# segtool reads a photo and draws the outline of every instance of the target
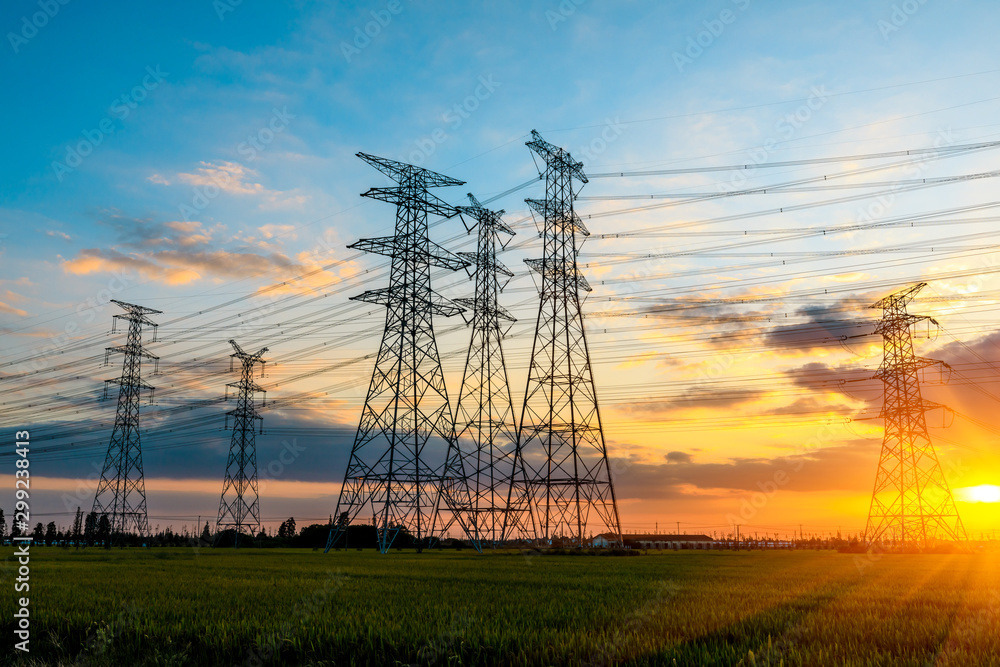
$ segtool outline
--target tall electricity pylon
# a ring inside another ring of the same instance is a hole
[[[112,333],[115,333],[118,320],[128,321],[129,327],[125,345],[106,348],[105,364],[112,352],[124,354],[122,377],[105,381],[105,399],[110,385],[119,385],[119,391],[116,418],[93,507],[98,516],[108,515],[113,541],[121,540],[132,527],[142,537],[148,537],[148,520],[139,431],[139,407],[141,390],[147,389],[152,393],[153,387],[142,380],[140,371],[142,358],[156,362],[159,358],[145,350],[141,343],[142,325],[153,326],[155,343],[155,325],[146,315],[162,313],[160,311],[115,300],[111,301],[127,312],[114,316]]]
[[[481,543],[495,547],[514,536],[533,538],[535,533],[531,513],[530,499],[522,493],[514,496],[511,482],[516,477],[523,480],[524,473],[517,447],[517,434],[502,344],[505,329],[516,319],[498,303],[498,296],[506,283],[514,274],[496,258],[498,249],[506,245],[498,240],[501,233],[513,237],[514,231],[502,221],[503,211],[486,210],[470,192],[470,205],[459,209],[469,231],[477,230],[477,250],[473,253],[457,253],[474,266],[475,298],[455,300],[472,312],[472,334],[456,414],[455,431],[463,461],[463,467],[469,478],[472,510]],[[506,276],[502,286],[498,275]],[[465,441],[471,441],[468,450]]]
[[[440,512],[447,511],[457,520],[478,549],[467,483],[454,436],[454,425],[432,323],[432,315],[453,316],[465,310],[431,290],[430,267],[459,271],[469,264],[428,239],[427,212],[451,217],[457,210],[429,192],[428,187],[460,185],[464,182],[415,166],[358,152],[360,158],[397,182],[399,186],[370,189],[361,196],[396,204],[395,236],[361,240],[348,247],[391,257],[390,287],[368,291],[352,299],[387,306],[385,329],[336,509],[337,521],[328,538],[327,551],[364,507],[369,508],[378,531],[379,550],[386,552],[401,531],[408,532],[418,544],[429,544],[437,527],[446,523]]]
[[[263,417],[255,409],[254,392],[266,393],[264,389],[253,381],[255,365],[261,364],[262,370],[265,363],[262,357],[269,349],[265,347],[254,354],[247,354],[234,340],[229,340],[235,351],[230,357],[241,362],[241,378],[239,382],[227,384],[227,400],[229,386],[237,389],[237,408],[227,413],[226,424],[228,428],[228,417],[233,416],[233,431],[222,491],[217,522],[216,541],[224,530],[232,528],[235,532],[234,547],[238,548],[238,542],[244,528],[249,529],[253,540],[260,533],[260,519],[255,438],[258,420],[262,424]]]
[[[938,541],[965,541],[967,536],[948,485],[928,433],[924,412],[942,406],[924,400],[921,396],[918,371],[941,362],[914,356],[910,326],[929,317],[907,314],[906,305],[927,283],[920,283],[882,299],[869,307],[883,310],[883,315],[875,329],[884,339],[884,359],[874,378],[884,382],[884,403],[880,416],[885,420],[884,437],[865,534],[867,544],[880,543],[905,550],[912,545],[927,547]]]
[[[545,141],[535,130],[531,141],[525,144],[545,162],[546,199],[542,200],[526,199],[527,204],[544,219],[544,259],[525,260],[529,267],[540,274],[541,289],[539,309],[519,433],[519,445],[527,475],[527,488],[519,488],[515,479],[515,493],[524,493],[534,500],[539,539],[546,543],[566,543],[583,547],[595,524],[621,542],[620,522],[601,421],[578,291],[592,289],[577,268],[578,237],[590,235],[573,208],[573,179],[588,183],[582,163],[574,161],[569,153]]]

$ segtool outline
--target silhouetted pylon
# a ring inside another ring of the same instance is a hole
[[[540,277],[541,288],[539,309],[519,431],[519,445],[527,477],[526,488],[519,488],[515,479],[515,493],[524,493],[534,501],[539,539],[547,543],[562,542],[584,547],[589,532],[608,532],[621,544],[621,529],[578,292],[592,290],[577,266],[578,238],[590,234],[573,209],[573,180],[588,182],[581,165],[569,153],[547,142],[534,130],[527,146],[545,161],[546,196],[544,200],[526,199],[527,204],[543,219],[544,258],[525,261]]]
[[[264,365],[263,355],[269,350],[265,347],[254,354],[247,354],[234,340],[229,340],[235,351],[230,358],[239,360],[241,365],[241,378],[239,382],[227,384],[227,400],[229,386],[237,390],[237,408],[227,413],[226,427],[229,417],[233,417],[233,430],[218,514],[216,542],[226,529],[235,530],[234,547],[238,547],[238,542],[244,529],[249,529],[251,538],[255,538],[261,531],[255,440],[258,422],[262,425],[263,418],[256,410],[254,393],[267,391],[253,381],[254,369],[257,364]]]
[[[460,185],[464,182],[415,166],[358,152],[357,156],[399,183],[397,187],[373,188],[361,195],[396,204],[395,236],[357,241],[349,247],[391,257],[390,287],[368,291],[352,299],[387,306],[385,329],[336,509],[337,523],[331,531],[326,550],[335,545],[350,523],[365,507],[372,513],[382,553],[388,550],[401,530],[409,533],[418,544],[429,544],[437,529],[457,519],[475,547],[480,548],[473,526],[467,481],[455,442],[454,425],[432,323],[433,315],[454,316],[465,309],[431,290],[430,267],[461,270],[469,263],[428,240],[427,212],[451,217],[457,210],[430,193],[428,187]]]
[[[865,533],[866,543],[896,546],[903,550],[914,544],[925,548],[937,541],[963,541],[968,538],[928,432],[925,412],[942,406],[922,399],[917,371],[942,362],[915,357],[910,326],[929,317],[907,314],[906,305],[927,283],[920,283],[882,299],[869,307],[884,310],[875,331],[883,336],[884,359],[874,378],[884,382],[884,403],[880,415],[884,420],[884,438]]]
[[[497,259],[497,249],[503,247],[498,235],[505,234],[508,239],[515,234],[502,220],[503,211],[486,210],[470,192],[470,206],[459,207],[463,220],[472,219],[472,224],[466,223],[467,231],[477,231],[477,248],[475,253],[457,253],[474,266],[475,297],[455,299],[471,312],[472,333],[457,407],[455,432],[467,476],[476,530],[481,542],[495,547],[511,537],[534,539],[534,531],[529,498],[523,494],[513,494],[512,478],[525,479],[517,446],[517,434],[502,344],[505,331],[516,319],[498,301],[498,296],[513,273]],[[501,285],[499,275],[507,276]]]
[[[152,393],[153,387],[141,379],[141,362],[143,358],[156,362],[159,358],[149,352],[141,345],[141,333],[143,325],[153,326],[155,343],[155,325],[146,315],[162,313],[160,311],[115,300],[111,301],[127,312],[113,316],[113,333],[118,320],[128,321],[129,327],[125,345],[106,348],[105,364],[111,352],[122,353],[124,357],[121,377],[105,381],[105,399],[110,385],[119,385],[116,419],[94,501],[93,510],[98,515],[108,515],[113,542],[118,540],[132,528],[142,537],[148,536],[148,521],[139,429],[139,407],[141,390],[148,389]]]

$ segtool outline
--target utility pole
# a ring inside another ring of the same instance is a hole
[[[508,241],[515,232],[501,220],[504,212],[488,210],[469,192],[470,206],[457,207],[468,232],[477,231],[477,248],[475,253],[457,253],[474,267],[475,297],[454,300],[471,312],[472,333],[456,413],[455,438],[469,482],[472,509],[478,540],[495,548],[513,537],[533,539],[535,534],[530,498],[524,494],[524,470],[517,442],[517,433],[502,343],[503,337],[515,319],[498,301],[499,294],[513,274],[495,255],[507,244],[499,240],[502,233]],[[522,484],[515,486],[514,479],[522,480]]]
[[[883,314],[875,329],[883,338],[884,359],[874,378],[884,382],[884,401],[880,417],[884,419],[884,438],[864,538],[868,545],[879,543],[899,546],[902,551],[913,545],[927,547],[938,541],[965,542],[968,538],[928,432],[925,412],[943,406],[922,399],[918,371],[944,362],[915,357],[910,326],[917,322],[934,319],[907,313],[906,306],[927,283],[920,283],[877,301],[871,308],[883,310]]]
[[[229,340],[235,351],[230,360],[239,359],[241,367],[241,378],[239,382],[228,384],[226,397],[228,401],[228,387],[234,387],[237,392],[237,408],[227,413],[226,424],[228,429],[228,417],[233,416],[233,430],[218,514],[216,536],[217,543],[224,530],[234,529],[234,548],[237,548],[243,529],[249,528],[251,540],[255,540],[260,531],[260,519],[255,438],[258,421],[262,427],[263,418],[256,410],[254,396],[256,392],[265,393],[264,389],[253,381],[255,365],[260,364],[262,376],[264,363],[263,356],[269,349],[265,347],[254,354],[247,354],[234,340]]]
[[[336,543],[351,521],[366,507],[378,529],[378,548],[385,554],[402,531],[411,535],[418,547],[431,545],[436,528],[446,531],[441,504],[460,524],[476,549],[481,549],[470,505],[468,485],[454,437],[454,425],[433,327],[433,315],[450,316],[461,314],[465,309],[431,290],[431,266],[454,271],[468,267],[468,262],[430,241],[428,234],[427,213],[451,217],[458,211],[429,192],[428,187],[462,185],[462,181],[415,166],[358,152],[357,156],[397,182],[395,187],[372,188],[361,195],[396,205],[395,236],[361,240],[348,247],[391,257],[390,287],[366,291],[352,299],[383,306],[387,309],[383,335],[335,513],[347,519],[330,530],[327,551]]]
[[[158,358],[142,347],[141,334],[143,325],[154,327],[154,343],[156,324],[147,317],[151,314],[160,314],[160,311],[115,300],[111,301],[127,312],[114,315],[112,333],[115,333],[118,320],[129,322],[126,345],[106,348],[105,364],[112,352],[124,354],[122,375],[118,378],[105,381],[104,397],[108,397],[109,385],[119,385],[116,419],[92,509],[98,516],[107,515],[110,522],[112,542],[123,540],[129,528],[134,528],[141,538],[148,538],[148,522],[139,430],[139,412],[140,394],[143,389],[149,390],[151,402],[153,387],[141,379],[141,360],[145,359],[154,361],[154,375]]]
[[[540,275],[540,302],[521,418],[518,443],[522,454],[528,481],[523,492],[534,500],[539,530],[538,539],[545,545],[561,540],[576,546],[584,546],[589,521],[596,520],[620,547],[621,527],[602,426],[589,351],[587,345],[579,292],[592,290],[577,266],[578,241],[590,233],[573,209],[574,181],[589,182],[580,164],[568,152],[545,141],[538,132],[532,130],[532,140],[525,144],[544,161],[545,200],[527,199],[526,203],[543,219],[544,258],[525,260],[529,267]]]

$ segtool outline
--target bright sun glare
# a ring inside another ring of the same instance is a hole
[[[1000,486],[986,484],[977,486],[963,488],[959,490],[961,499],[967,502],[994,503],[1000,502]]]

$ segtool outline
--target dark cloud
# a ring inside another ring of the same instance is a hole
[[[881,445],[879,440],[856,439],[843,444],[820,448],[815,445],[827,439],[838,439],[845,435],[842,425],[819,426],[814,441],[803,443],[803,448],[812,447],[812,451],[804,451],[777,458],[733,458],[724,462],[707,463],[685,462],[685,466],[669,462],[661,464],[630,464],[624,461],[612,461],[618,497],[633,499],[666,499],[691,496],[682,489],[687,484],[703,490],[726,489],[742,491],[758,491],[776,479],[784,480],[780,488],[804,492],[842,491],[865,492],[870,490]]]
[[[793,385],[809,391],[840,394],[852,400],[870,401],[881,396],[883,387],[881,381],[873,379],[877,367],[852,364],[833,367],[820,362],[811,362],[785,372],[785,376],[790,380]]]
[[[341,482],[356,432],[353,427],[334,425],[312,425],[299,418],[264,412],[264,433],[256,436],[258,473],[270,479],[327,482]],[[220,493],[232,432],[223,430],[223,411],[210,412],[206,410],[205,420],[210,423],[218,422],[218,430],[206,432],[203,428],[193,427],[197,434],[189,440],[180,439],[171,431],[169,421],[161,425],[140,418],[141,440],[144,473],[148,477],[179,479],[201,479],[218,481]],[[100,472],[108,445],[89,446],[83,450],[60,456],[43,452],[48,447],[39,442],[39,447],[33,451],[33,469],[39,476],[84,479]],[[111,435],[112,421],[80,423],[71,438],[76,441],[89,436]],[[32,430],[42,434],[46,431],[45,425],[35,425]]]
[[[672,410],[703,408],[720,409],[751,402],[766,395],[766,390],[747,389],[727,390],[716,390],[702,387],[692,386],[685,389],[683,395],[659,401],[637,401],[627,404],[621,404],[621,410],[636,414],[658,414]]]
[[[770,346],[803,350],[808,350],[846,343],[861,337],[867,338],[874,331],[874,318],[863,315],[856,300],[836,302],[830,305],[804,306],[785,318],[790,323],[772,327],[764,336],[765,343]]]
[[[693,459],[689,453],[678,451],[671,451],[664,456],[668,463],[681,464],[685,464],[692,463]]]

